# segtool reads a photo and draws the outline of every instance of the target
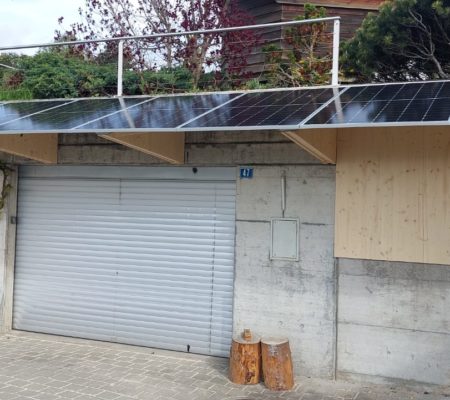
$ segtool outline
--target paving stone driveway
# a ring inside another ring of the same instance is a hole
[[[227,378],[227,360],[215,358],[122,345],[44,335],[15,332],[9,335],[0,335],[0,400],[67,400],[71,399],[104,400],[179,400],[202,399],[221,400],[267,400],[271,399],[326,400],[365,400],[450,399],[450,389],[445,393],[446,388],[411,388],[353,384],[301,378],[294,391],[278,393],[268,391],[263,385],[251,386],[240,386],[230,383]]]

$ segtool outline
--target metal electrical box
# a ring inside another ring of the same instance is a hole
[[[299,248],[299,220],[291,218],[271,218],[271,249],[270,256],[272,260],[298,260]]]

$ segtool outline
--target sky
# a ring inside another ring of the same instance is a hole
[[[78,7],[85,5],[85,0],[0,0],[0,46],[6,46],[10,45],[42,43],[52,42],[54,37],[54,32],[58,27],[58,17],[65,16],[65,26],[68,27],[71,23],[79,20],[78,11]]]

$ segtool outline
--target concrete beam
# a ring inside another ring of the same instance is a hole
[[[185,140],[185,133],[175,132],[164,132],[162,133],[116,133],[100,135],[103,138],[156,157],[173,164],[184,164]]]
[[[0,135],[0,151],[11,154],[27,158],[41,162],[45,164],[56,164],[58,159],[58,134],[20,134],[16,135]]]
[[[282,132],[282,134],[290,139],[299,146],[321,161],[324,164],[336,164],[336,156],[337,152],[336,148],[337,140],[337,129],[312,129],[310,130],[303,130]]]

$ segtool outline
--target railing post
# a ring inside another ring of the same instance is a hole
[[[124,48],[124,42],[125,41],[121,40],[118,43],[118,62],[117,83],[117,96],[122,96],[123,94],[123,68]]]
[[[339,57],[340,35],[340,20],[336,19],[334,22],[333,33],[333,44],[332,67],[332,85],[338,85],[339,81]]]

